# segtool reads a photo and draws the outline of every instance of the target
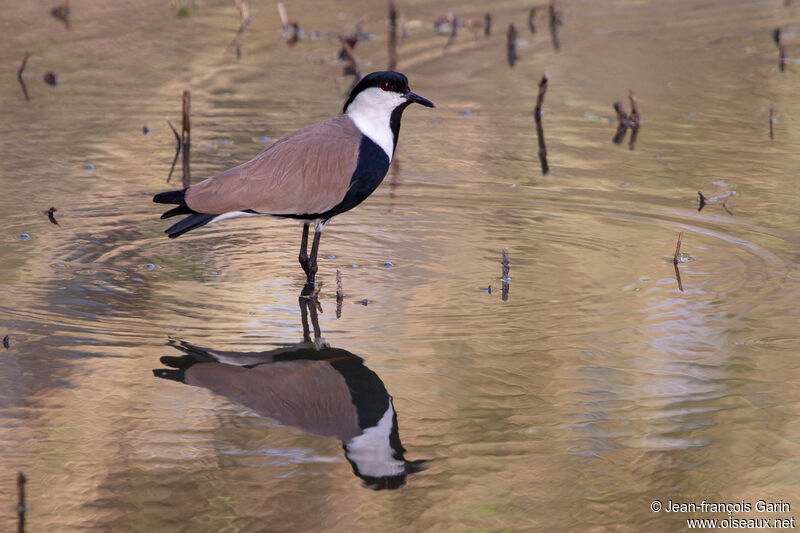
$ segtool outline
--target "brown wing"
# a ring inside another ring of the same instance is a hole
[[[266,214],[300,215],[326,212],[342,201],[350,186],[350,180],[356,168],[362,134],[348,116],[340,115],[326,121],[303,128],[279,140],[250,161],[190,187],[185,195],[187,206],[200,213],[218,214],[249,209]]]

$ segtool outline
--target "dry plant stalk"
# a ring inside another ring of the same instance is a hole
[[[547,89],[550,76],[546,71],[539,82],[539,89],[536,106],[534,111],[539,149],[538,153],[541,165],[542,173],[545,176],[549,171],[549,166],[547,160],[547,153],[543,130],[542,117],[542,109],[545,96]]]

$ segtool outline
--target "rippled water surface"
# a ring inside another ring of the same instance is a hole
[[[686,517],[725,518],[726,513],[652,513],[651,502],[789,501],[792,511],[733,516],[789,519],[800,507],[800,309],[799,104],[800,7],[777,0],[645,1],[579,0],[562,3],[561,51],[553,52],[543,11],[535,35],[527,29],[528,3],[492,2],[493,33],[462,31],[450,46],[431,24],[450,9],[463,18],[482,18],[487,3],[398,1],[403,28],[397,67],[436,108],[408,108],[395,160],[386,181],[364,204],[330,223],[320,246],[321,314],[297,300],[304,280],[296,258],[301,228],[294,221],[235,219],[169,241],[151,196],[164,190],[175,143],[165,119],[179,124],[182,90],[192,93],[192,175],[196,181],[245,161],[287,132],[338,113],[350,82],[337,62],[338,40],[324,38],[285,43],[274,3],[253,1],[239,60],[230,45],[240,22],[233,1],[182,2],[190,17],[165,1],[73,2],[69,31],[39,1],[6,5],[0,23],[0,244],[0,337],[10,335],[0,361],[0,530],[16,528],[16,471],[26,472],[29,531],[683,531]],[[287,13],[309,32],[352,33],[358,21],[376,37],[354,48],[363,72],[387,68],[386,3],[289,1]],[[643,121],[634,150],[614,143],[614,101],[627,102],[628,89],[635,89]],[[543,116],[551,172],[541,175],[533,116],[538,81],[545,70],[551,75]],[[505,30],[512,21],[520,32],[519,61],[512,70],[506,62]],[[510,249],[511,279],[507,302],[501,298],[501,249]],[[697,190],[709,196],[734,189],[726,211],[718,201],[698,212]],[[781,25],[789,61],[782,74],[771,34]],[[671,259],[679,231],[683,235],[680,291]],[[15,76],[25,50],[32,54],[23,75],[31,101],[26,102]],[[341,270],[346,298],[336,318],[335,270]],[[393,482],[381,481],[380,457],[392,453]],[[48,70],[59,74],[56,88],[41,81]],[[769,138],[769,105],[775,106],[774,141]],[[56,206],[57,227],[43,212]]]

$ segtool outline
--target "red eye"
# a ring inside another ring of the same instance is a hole
[[[387,91],[391,90],[391,86],[390,82],[383,82],[381,85],[381,89],[385,91]]]

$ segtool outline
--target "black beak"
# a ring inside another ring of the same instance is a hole
[[[407,102],[412,103],[418,103],[426,107],[432,108],[435,107],[434,103],[427,99],[413,92],[409,92],[406,96]]]

